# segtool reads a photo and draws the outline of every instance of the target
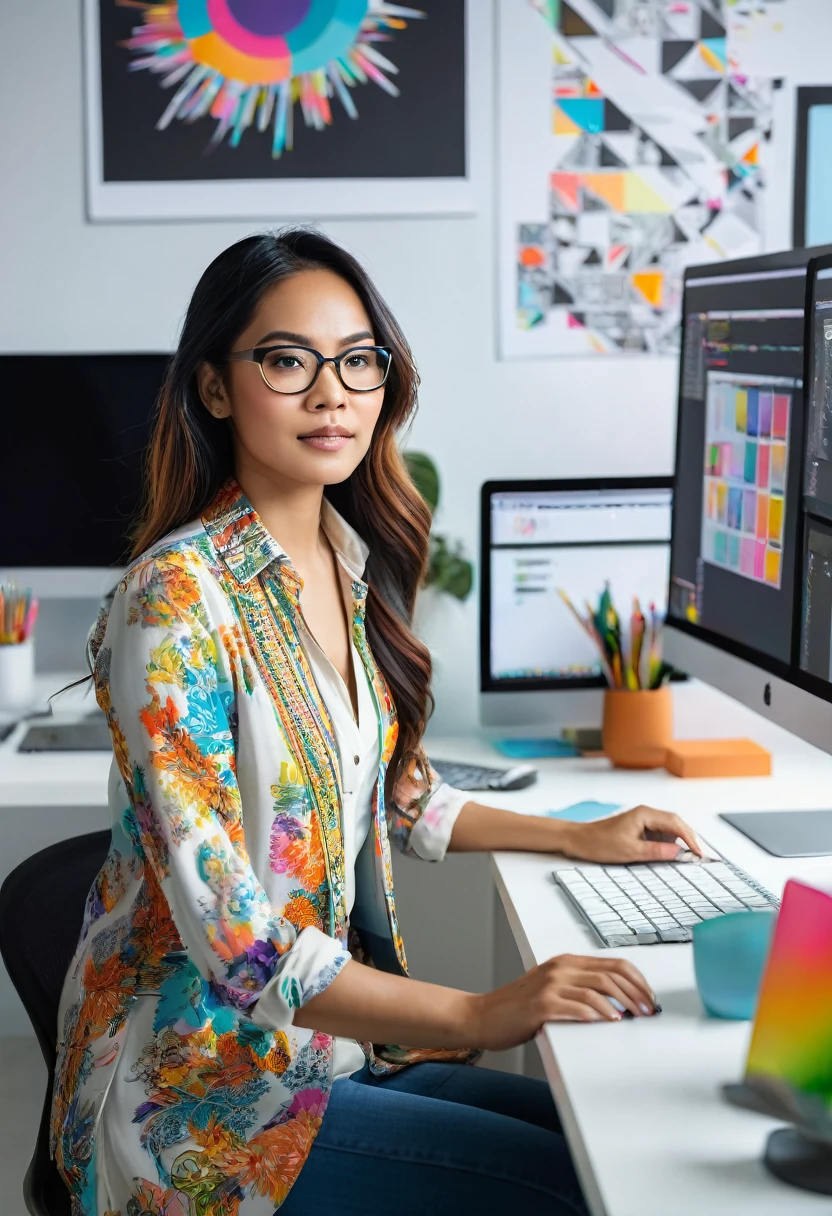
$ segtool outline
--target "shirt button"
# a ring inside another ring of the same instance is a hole
[[[360,763],[360,758],[357,754],[354,757],[354,764],[357,765]]]

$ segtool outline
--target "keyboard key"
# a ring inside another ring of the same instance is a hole
[[[689,929],[680,928],[675,929],[661,930],[659,933],[659,940],[666,943],[675,942],[685,942],[690,941],[692,936]]]

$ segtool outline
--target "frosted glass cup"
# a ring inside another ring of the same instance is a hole
[[[32,637],[21,643],[0,644],[0,713],[11,714],[30,709],[35,699],[34,662],[34,643]]]
[[[693,954],[697,987],[707,1014],[712,1017],[736,1020],[748,1020],[753,1018],[759,989],[768,954],[777,914],[774,909],[738,911],[703,921],[693,927]]]

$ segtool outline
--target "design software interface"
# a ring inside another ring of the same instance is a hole
[[[801,517],[804,307],[807,269],[801,266],[739,273],[716,271],[686,280],[677,447],[677,476],[669,613],[782,663],[791,663],[796,578]]]
[[[663,614],[667,597],[672,490],[665,488],[527,491],[495,491],[490,495],[488,570],[490,586],[490,618],[483,623],[488,637],[488,674],[491,687],[528,687],[528,682],[602,683],[596,648],[567,609],[558,592],[562,587],[578,610],[585,612],[586,600],[596,606],[606,580],[610,582],[613,601],[627,621],[636,594],[644,610],[652,601]]]

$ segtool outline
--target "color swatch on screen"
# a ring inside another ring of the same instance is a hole
[[[745,577],[777,588],[781,587],[790,420],[792,405],[792,383],[772,377],[752,377],[712,371],[708,375],[701,552],[703,559]]]
[[[775,1098],[782,1097],[784,1086],[791,1106],[796,1105],[808,1125],[832,1129],[832,914],[832,895],[791,879],[786,886],[761,987],[746,1069],[746,1082]]]

